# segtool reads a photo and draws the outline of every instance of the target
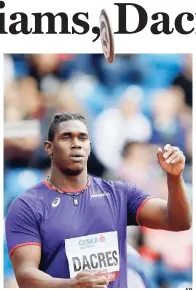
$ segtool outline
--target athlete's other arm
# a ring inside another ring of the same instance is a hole
[[[26,246],[21,246],[14,250],[11,256],[11,260],[12,264],[15,274],[18,285],[21,288],[106,288],[108,284],[105,278],[96,277],[96,276],[90,273],[86,272],[80,272],[75,278],[69,279],[54,278],[38,269],[39,267],[41,256],[41,250],[40,246],[36,245],[24,245]]]
[[[183,179],[182,175],[185,165],[185,157],[182,151],[180,151],[178,147],[173,147],[168,143],[164,148],[165,152],[164,153],[160,147],[158,150],[157,155],[158,161],[161,167],[167,174],[168,196],[168,201],[163,200],[158,198],[152,198],[145,202],[138,211],[137,219],[139,224],[146,227],[154,229],[161,229],[171,231],[182,231],[190,229],[192,221],[191,207],[188,195],[186,186]]]

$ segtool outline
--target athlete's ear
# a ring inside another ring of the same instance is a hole
[[[53,153],[52,142],[50,141],[45,141],[44,144],[45,151],[48,156],[51,157],[52,157]]]

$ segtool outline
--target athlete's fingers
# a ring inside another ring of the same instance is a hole
[[[164,147],[165,151],[163,155],[163,156],[165,159],[169,157],[173,152],[179,152],[180,151],[179,147],[168,145],[170,144],[168,144]]]
[[[170,163],[177,157],[180,155],[176,152],[174,152],[169,156],[171,157],[167,158],[165,162],[169,164]]]
[[[76,277],[76,278],[80,278],[88,276],[91,277],[95,275],[95,273],[94,272],[86,271],[82,271],[78,273]]]
[[[99,285],[100,286],[107,286],[108,284],[108,282],[105,277],[100,277],[96,278],[98,277],[87,276],[83,276],[76,280],[78,280],[78,284],[80,285],[79,289],[80,288],[84,288],[82,287],[81,286],[85,286],[85,288],[94,288]]]
[[[169,144],[168,144],[164,146],[164,150],[167,151],[171,148],[173,148],[174,151],[179,150],[179,147],[173,146],[172,146]]]
[[[106,278],[104,277],[96,277],[94,280],[94,281],[96,284],[97,285],[108,285],[108,282]]]
[[[160,163],[164,161],[163,154],[163,150],[159,147],[157,150],[157,154],[158,162]]]
[[[183,153],[181,152],[182,153],[178,154],[176,158],[172,160],[172,162],[170,163],[175,164],[181,161],[185,162],[186,159]]]
[[[170,144],[166,144],[164,147],[164,151],[165,149],[166,151],[172,146]]]
[[[182,160],[183,159],[179,156],[178,156],[174,159],[173,159],[171,163],[174,164],[175,164]]]

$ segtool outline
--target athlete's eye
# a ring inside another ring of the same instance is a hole
[[[87,140],[88,138],[89,137],[85,135],[81,135],[80,138],[80,140]]]
[[[63,135],[62,139],[67,140],[71,139],[71,136],[69,135]]]

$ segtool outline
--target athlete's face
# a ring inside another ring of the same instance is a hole
[[[90,154],[90,142],[88,134],[87,128],[83,122],[76,120],[70,120],[72,121],[67,121],[60,123],[56,132],[53,142],[45,142],[45,149],[48,155],[50,155],[54,163],[60,170],[66,174],[73,175],[80,174],[87,165],[87,161]]]

